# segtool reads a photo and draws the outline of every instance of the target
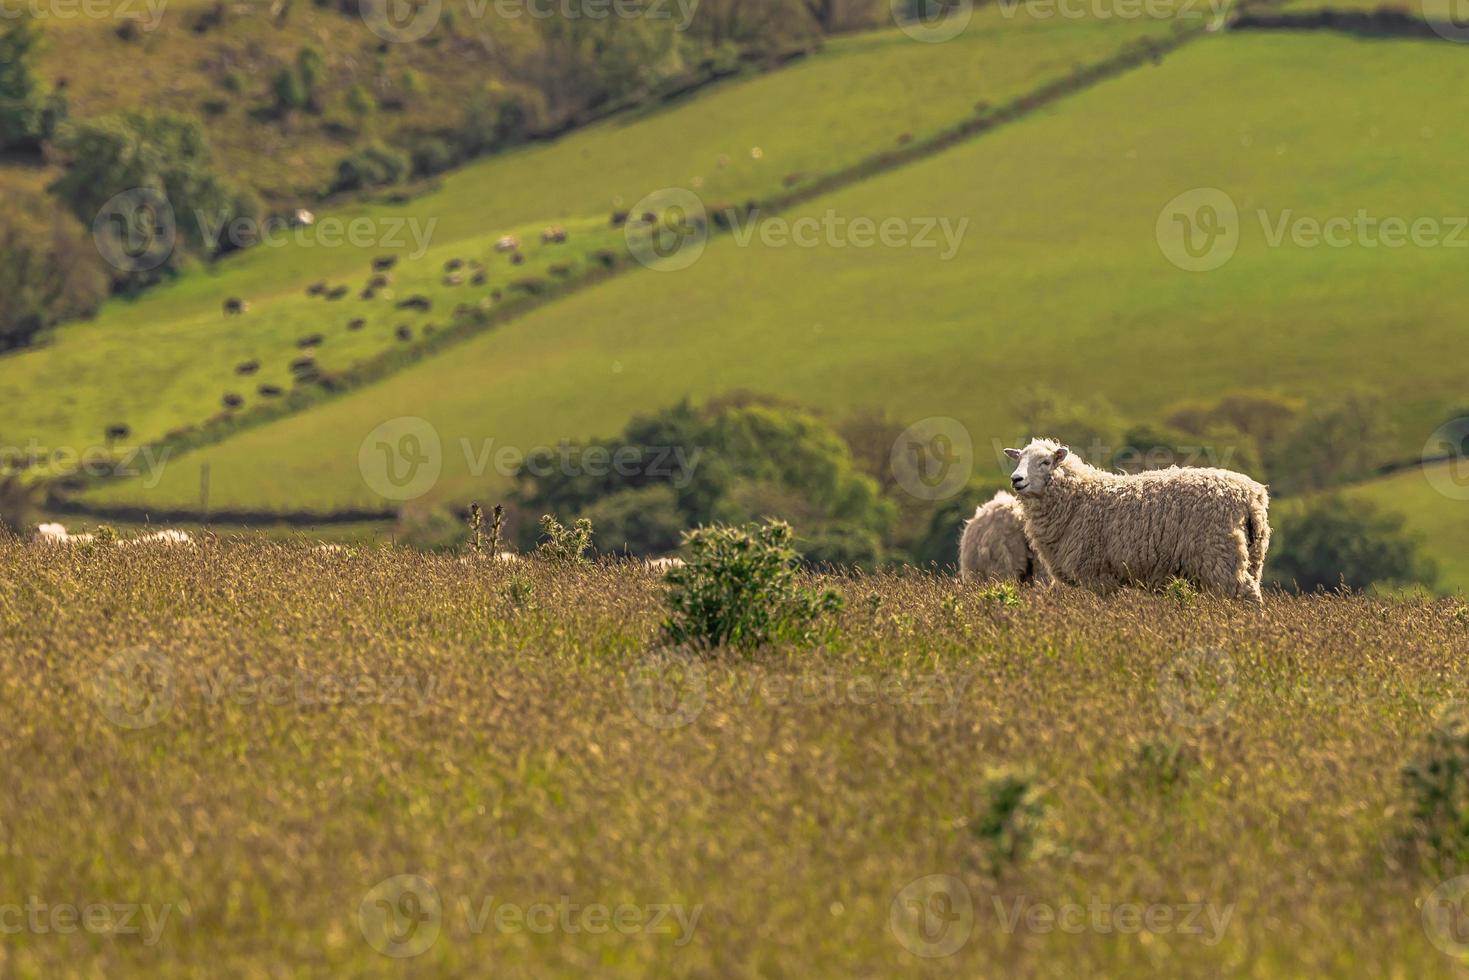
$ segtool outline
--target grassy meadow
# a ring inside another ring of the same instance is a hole
[[[48,548],[0,539],[0,689],[6,781],[0,895],[15,903],[143,909],[89,928],[23,927],[0,944],[0,971],[10,976],[200,975],[387,976],[391,975],[620,976],[1291,976],[1457,977],[1462,971],[1420,911],[1442,874],[1404,857],[1412,826],[1399,773],[1469,690],[1469,612],[1460,601],[1269,596],[1262,610],[1201,598],[1022,590],[1013,600],[931,576],[822,579],[848,599],[823,646],[671,659],[657,644],[665,584],[638,565],[491,565],[392,549],[337,551],[205,537],[196,549]]]
[[[456,306],[511,296],[511,283],[569,262],[579,276],[590,253],[610,247],[625,251],[623,234],[610,228],[610,215],[661,188],[697,185],[707,201],[731,203],[769,199],[897,148],[903,138],[916,143],[974,117],[979,101],[999,105],[1071,73],[1075,65],[1103,61],[1132,39],[1168,33],[1167,21],[1049,21],[980,12],[966,32],[947,44],[924,44],[895,29],[835,39],[819,54],[763,76],[727,82],[668,108],[609,120],[556,140],[495,156],[447,175],[411,202],[352,205],[319,216],[364,232],[325,238],[311,229],[224,260],[130,301],[112,301],[94,321],[63,326],[46,346],[0,359],[0,397],[11,409],[0,422],[0,444],[22,447],[33,437],[43,446],[93,447],[107,425],[127,424],[135,441],[149,441],[216,416],[227,391],[244,396],[246,410],[263,400],[231,374],[237,363],[260,360],[279,384],[302,336],[326,335],[318,360],[325,371],[341,370],[396,347],[395,327],[407,324],[416,338],[430,321],[441,328]],[[422,292],[436,303],[429,316],[405,317],[383,298],[367,303],[356,298],[375,255],[400,255],[396,298]],[[447,258],[484,258],[491,276],[483,288],[439,284]],[[526,242],[527,266],[514,267],[491,251],[496,239],[511,232]],[[305,295],[306,286],[319,280],[353,287],[347,298],[331,305]],[[571,236],[565,248],[538,249],[538,234],[550,224],[563,225]],[[233,295],[252,304],[246,317],[225,318],[221,303]],[[344,324],[361,316],[370,322],[360,334],[346,334]]]
[[[834,414],[876,405],[907,419],[953,415],[971,432],[978,471],[1000,470],[990,442],[1019,435],[1018,404],[1034,396],[1103,397],[1131,418],[1150,419],[1177,402],[1249,386],[1319,401],[1358,387],[1377,391],[1407,459],[1462,396],[1463,364],[1423,353],[1458,348],[1465,298],[1445,286],[1458,280],[1462,255],[1456,247],[1330,247],[1271,237],[1301,218],[1449,218],[1457,212],[1458,160],[1468,148],[1451,110],[1469,78],[1469,61],[1457,45],[1416,41],[1370,42],[1328,35],[1254,33],[1211,37],[952,149],[808,202],[770,220],[899,217],[915,235],[929,222],[966,223],[951,257],[936,230],[929,248],[766,244],[758,227],[743,245],[733,233],[714,237],[692,267],[676,272],[636,271],[556,302],[437,358],[306,412],[170,462],[155,487],[118,482],[87,495],[95,503],[188,507],[196,501],[200,464],[211,466],[215,506],[322,509],[381,504],[358,470],[358,444],[380,423],[403,415],[427,419],[443,442],[442,472],[427,499],[455,503],[505,486],[504,475],[484,466],[486,448],[535,446],[614,432],[633,413],[743,387],[798,399]],[[1213,272],[1183,271],[1160,248],[1158,226],[1172,198],[1200,188],[1224,190],[1240,216],[1238,250]],[[1176,111],[1180,92],[1188,92],[1188,112]]]

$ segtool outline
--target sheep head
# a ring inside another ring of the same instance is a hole
[[[1018,464],[1010,480],[1016,492],[1022,495],[1035,496],[1044,492],[1056,471],[1069,454],[1070,450],[1051,439],[1035,439],[1022,450],[1006,449],[1004,453]]]

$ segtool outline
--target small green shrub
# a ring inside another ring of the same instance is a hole
[[[333,192],[357,190],[366,188],[392,185],[401,181],[409,174],[411,165],[407,157],[380,144],[373,143],[368,145],[344,158],[338,165],[336,179],[332,187]]]
[[[1182,609],[1187,609],[1193,606],[1198,596],[1198,592],[1190,583],[1183,579],[1175,577],[1168,582],[1164,593]]]
[[[1426,862],[1455,867],[1469,865],[1469,715],[1458,709],[1444,716],[1426,738],[1421,753],[1402,768],[1402,786],[1407,801],[1409,822],[1405,835],[1407,847]]]
[[[688,563],[669,572],[667,579],[672,588],[665,600],[672,614],[663,622],[663,635],[668,642],[712,648],[726,646],[749,650],[779,640],[807,644],[817,641],[823,618],[842,609],[843,601],[836,592],[803,588],[798,577],[800,557],[791,545],[792,529],[781,521],[764,525],[704,527],[684,535]]]
[[[541,516],[540,525],[543,539],[536,549],[537,557],[557,563],[581,563],[586,561],[585,553],[591,548],[593,529],[592,522],[585,518],[577,519],[571,529],[564,527],[550,514]]]
[[[1020,590],[1015,582],[996,582],[985,587],[978,591],[977,597],[983,602],[1009,608],[1021,606]]]
[[[969,822],[969,830],[985,847],[992,874],[1023,862],[1035,852],[1046,836],[1046,821],[1049,808],[1042,787],[1031,773],[1007,770],[996,770],[987,774],[978,794],[978,812]]]
[[[1177,788],[1198,769],[1198,760],[1195,753],[1184,743],[1176,739],[1150,739],[1140,745],[1128,771],[1137,786],[1152,793],[1165,794]]]
[[[504,590],[505,597],[512,605],[519,609],[527,608],[530,604],[534,590],[531,581],[519,573],[513,575]]]

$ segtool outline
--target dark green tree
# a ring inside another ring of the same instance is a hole
[[[1284,510],[1277,520],[1266,571],[1277,584],[1309,591],[1319,587],[1364,589],[1375,584],[1398,586],[1419,584],[1432,587],[1438,574],[1433,562],[1421,554],[1418,541],[1404,530],[1405,520],[1400,514],[1382,511],[1370,502],[1333,495],[1310,500],[1297,510]]]
[[[54,123],[54,114],[48,112],[48,105],[54,110],[56,106],[49,101],[35,71],[42,38],[41,29],[32,17],[21,16],[0,24],[0,151],[38,151],[42,140],[49,135],[47,127]]]

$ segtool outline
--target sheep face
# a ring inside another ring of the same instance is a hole
[[[1011,478],[1012,486],[1018,494],[1036,496],[1044,492],[1056,470],[1068,454],[1067,448],[1046,440],[1035,440],[1022,450],[1006,449],[1004,453],[1018,464]]]

